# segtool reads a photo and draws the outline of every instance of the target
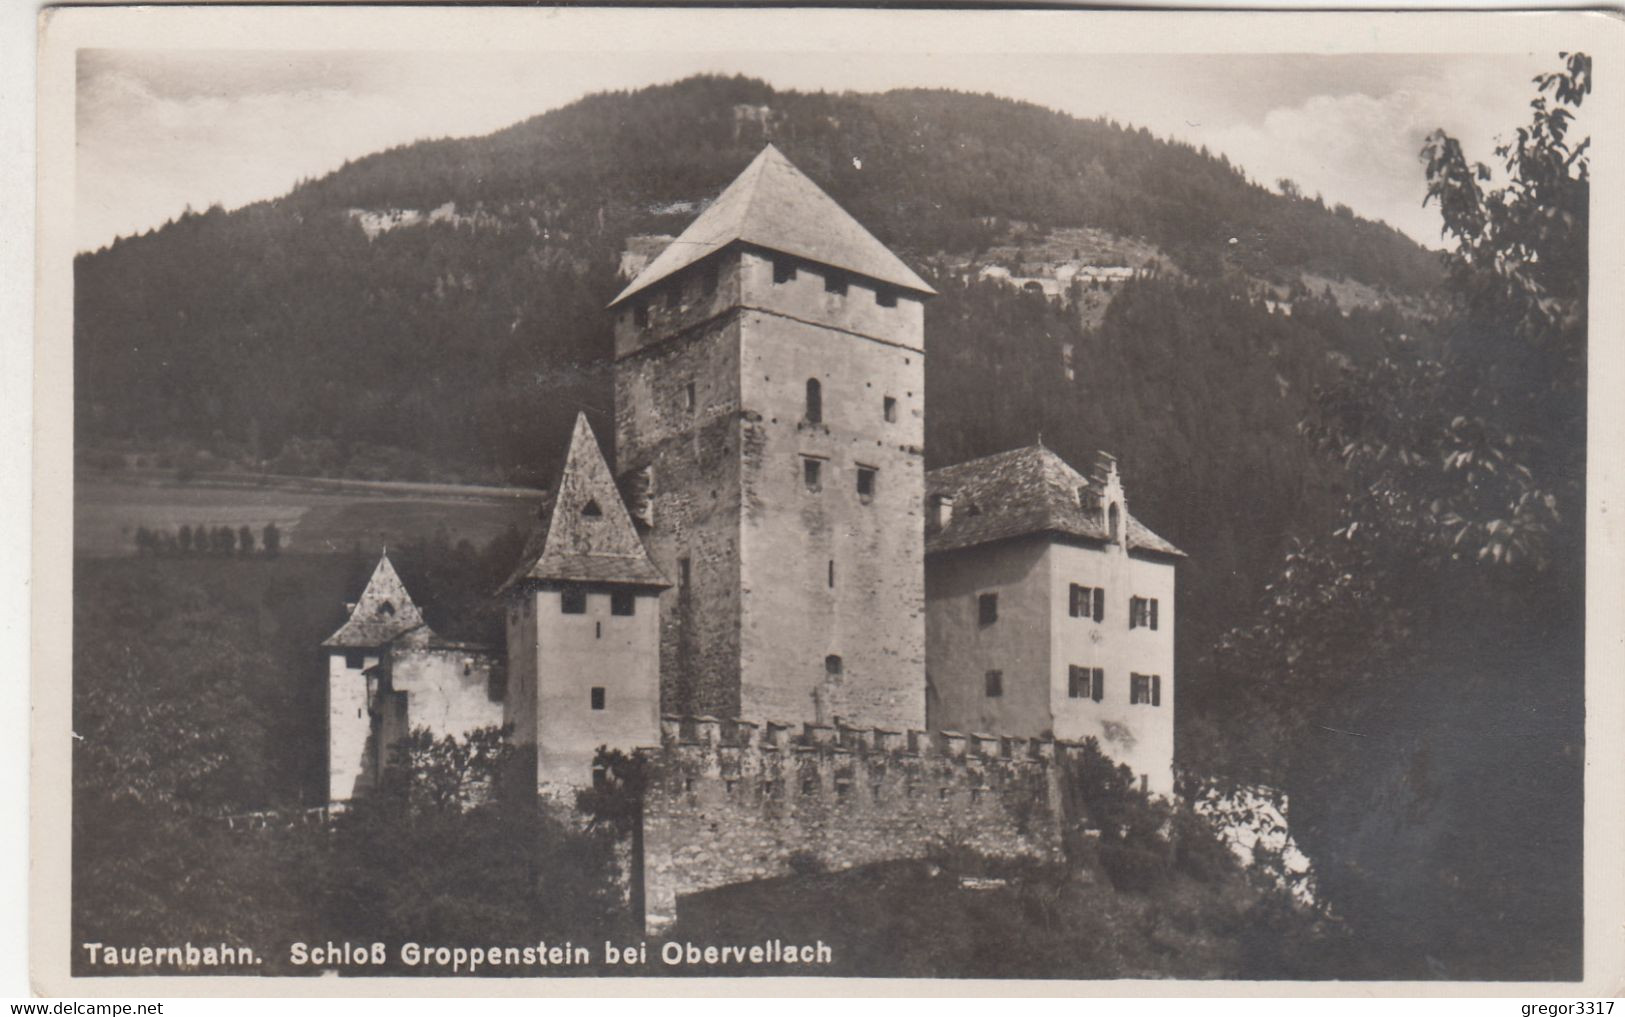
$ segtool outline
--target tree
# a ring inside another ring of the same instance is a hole
[[[280,532],[274,522],[268,522],[263,529],[262,540],[262,546],[266,557],[276,558],[280,552],[281,538]]]
[[[179,528],[178,539],[177,537],[180,550],[183,554],[190,553],[193,547],[193,532],[191,526],[184,524]]]
[[[246,557],[252,555],[254,550],[254,537],[252,529],[244,523],[238,530],[237,539],[239,554]]]
[[[1247,750],[1263,758],[1291,794],[1294,832],[1316,863],[1321,892],[1394,974],[1553,978],[1578,973],[1583,705],[1585,375],[1588,177],[1585,141],[1571,142],[1569,129],[1590,86],[1590,58],[1564,53],[1564,70],[1537,77],[1532,122],[1499,148],[1508,182],[1486,191],[1490,171],[1467,162],[1458,142],[1439,131],[1427,140],[1428,202],[1438,204],[1454,248],[1445,255],[1451,312],[1435,329],[1395,329],[1370,364],[1351,363],[1320,395],[1304,432],[1343,469],[1348,493],[1331,533],[1293,547],[1256,623],[1227,634],[1213,657],[1220,684],[1248,690]]]

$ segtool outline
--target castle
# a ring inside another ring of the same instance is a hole
[[[454,734],[501,718],[536,755],[538,787],[565,789],[589,783],[595,748],[699,744],[788,752],[794,744],[824,752],[935,752],[943,758],[1043,758],[1031,745],[1092,737],[1155,793],[1173,793],[1174,569],[1183,553],[1130,516],[1115,460],[1102,453],[1084,475],[1039,445],[927,472],[924,460],[924,305],[932,288],[770,145],[614,299],[615,474],[583,416],[524,559],[502,590],[507,614],[505,683],[489,653],[443,646],[428,632],[386,558],[329,647],[331,794],[338,801],[364,787],[392,733],[419,726]],[[717,757],[713,777],[736,780],[753,766]],[[762,778],[752,793],[771,803],[777,778]]]

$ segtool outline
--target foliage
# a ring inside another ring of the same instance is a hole
[[[1452,310],[1429,334],[1390,333],[1376,357],[1349,366],[1321,392],[1304,430],[1344,472],[1347,494],[1329,535],[1294,543],[1255,623],[1226,634],[1214,656],[1215,679],[1244,693],[1247,739],[1208,741],[1220,769],[1249,770],[1292,791],[1294,833],[1316,862],[1320,890],[1368,954],[1416,977],[1566,977],[1578,971],[1580,801],[1582,746],[1587,178],[1586,143],[1571,143],[1568,130],[1591,81],[1589,58],[1565,55],[1565,70],[1537,78],[1533,122],[1501,148],[1510,182],[1485,192],[1488,170],[1468,165],[1458,143],[1439,132],[1428,141],[1429,200],[1438,203],[1456,247],[1446,255]]]

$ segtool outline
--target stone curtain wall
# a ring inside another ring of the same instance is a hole
[[[673,923],[679,896],[729,884],[785,875],[803,860],[832,870],[965,848],[990,856],[1060,860],[1063,824],[1054,741],[952,733],[806,725],[799,732],[786,725],[665,717],[660,748],[645,750],[650,767],[643,814],[643,892],[646,927],[655,933]]]

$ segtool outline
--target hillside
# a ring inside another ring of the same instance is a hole
[[[119,463],[120,452],[173,468],[547,486],[574,414],[585,409],[602,436],[611,426],[606,303],[621,284],[622,255],[648,249],[641,237],[678,233],[769,138],[820,185],[925,273],[944,295],[927,306],[928,465],[937,466],[1039,440],[1079,463],[1098,447],[1120,455],[1136,515],[1193,555],[1181,578],[1181,659],[1194,662],[1216,632],[1244,618],[1292,533],[1318,530],[1335,493],[1296,433],[1315,386],[1399,324],[1398,307],[1422,307],[1439,272],[1433,257],[1390,229],[1312,200],[1270,193],[1223,159],[1110,121],[1085,121],[1000,98],[921,89],[874,95],[777,92],[759,81],[702,77],[640,91],[597,95],[482,138],[423,142],[362,158],[281,198],[228,213],[216,207],[76,261],[76,416],[82,459]],[[1060,264],[1134,276],[1088,286],[1070,308],[985,277],[986,267],[1051,272]],[[1201,679],[1193,678],[1186,703],[1202,703]]]

